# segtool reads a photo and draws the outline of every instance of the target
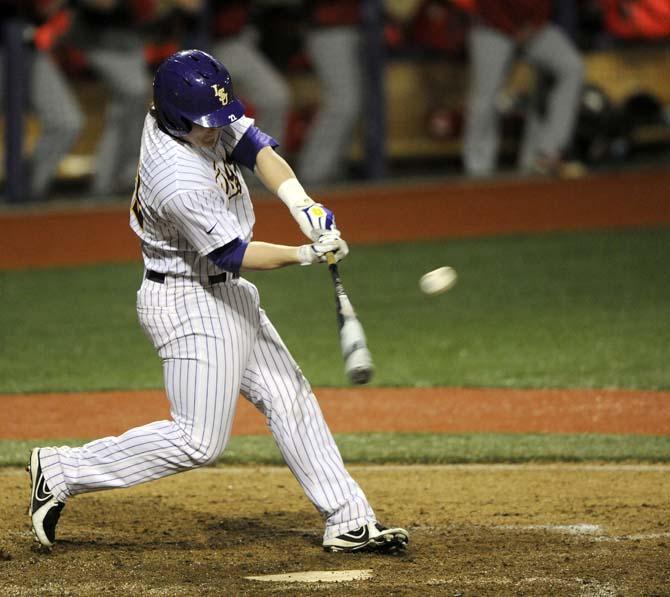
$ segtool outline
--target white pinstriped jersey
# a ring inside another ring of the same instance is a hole
[[[176,139],[160,130],[154,117],[148,114],[143,129],[138,177],[131,207],[130,224],[134,232],[140,237],[145,268],[164,273],[200,277],[222,273],[207,257],[208,253],[237,238],[250,242],[255,218],[249,192],[238,166],[229,157],[241,138],[254,121],[246,116],[224,129],[220,141],[214,149],[198,148]]]

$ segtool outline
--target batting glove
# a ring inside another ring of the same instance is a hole
[[[340,232],[337,228],[335,222],[335,217],[332,211],[319,203],[310,203],[306,205],[296,205],[291,208],[291,213],[303,232],[311,241],[316,242],[325,234],[333,234],[339,238]]]
[[[326,253],[332,253],[337,263],[348,255],[349,251],[347,243],[337,235],[331,232],[325,234],[315,243],[303,245],[298,248],[298,256],[301,265],[310,265],[314,263],[322,263],[327,261]]]

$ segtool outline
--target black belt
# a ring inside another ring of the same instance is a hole
[[[228,280],[239,278],[239,273],[231,273],[225,272],[220,274],[208,276],[209,283],[213,284],[230,281]],[[164,273],[157,272],[153,270],[147,270],[145,276],[148,280],[159,283],[163,284],[165,282],[166,274]]]

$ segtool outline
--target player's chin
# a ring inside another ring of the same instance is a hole
[[[207,134],[201,136],[195,140],[196,144],[201,147],[207,149],[214,149],[218,143],[220,138],[221,132],[218,128],[217,130]]]

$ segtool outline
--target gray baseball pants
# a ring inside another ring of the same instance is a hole
[[[298,157],[297,170],[300,179],[309,184],[317,184],[335,181],[344,173],[348,150],[351,144],[353,132],[359,118],[362,104],[361,37],[359,29],[355,27],[336,27],[332,28],[313,28],[307,36],[307,50],[321,85],[319,110],[308,132],[307,137]]]
[[[102,195],[132,189],[134,182],[139,156],[141,133],[144,121],[149,105],[151,89],[151,79],[144,58],[141,38],[132,39],[130,32],[122,45],[113,36],[108,40],[103,36],[99,45],[87,48],[86,55],[92,67],[101,78],[104,84],[107,96],[107,102],[104,129],[98,145],[94,180],[92,189],[94,193]]]
[[[66,78],[49,54],[39,51],[29,51],[25,57],[30,74],[26,91],[28,105],[39,122],[39,132],[30,160],[30,177],[28,183],[29,194],[34,199],[41,199],[47,194],[61,161],[76,141],[84,126],[84,117],[78,102]],[[0,91],[4,84],[4,55],[0,55]]]
[[[291,95],[288,84],[277,70],[258,48],[254,38],[255,32],[249,29],[234,37],[214,43],[211,53],[224,64],[231,74],[236,95],[248,97],[256,109],[255,121],[257,126],[278,141],[281,147],[284,140]]]
[[[523,47],[522,55],[532,65],[549,72],[554,76],[555,82],[549,96],[546,116],[542,119],[536,114],[531,115],[527,121],[519,161],[522,168],[528,167],[538,155],[557,158],[572,140],[584,75],[583,62],[576,48],[557,26],[547,25],[535,34]],[[474,176],[487,176],[495,171],[500,138],[496,100],[516,56],[517,46],[512,38],[488,27],[476,26],[470,31],[469,41],[471,78],[468,98],[463,150],[464,165],[467,174]]]

